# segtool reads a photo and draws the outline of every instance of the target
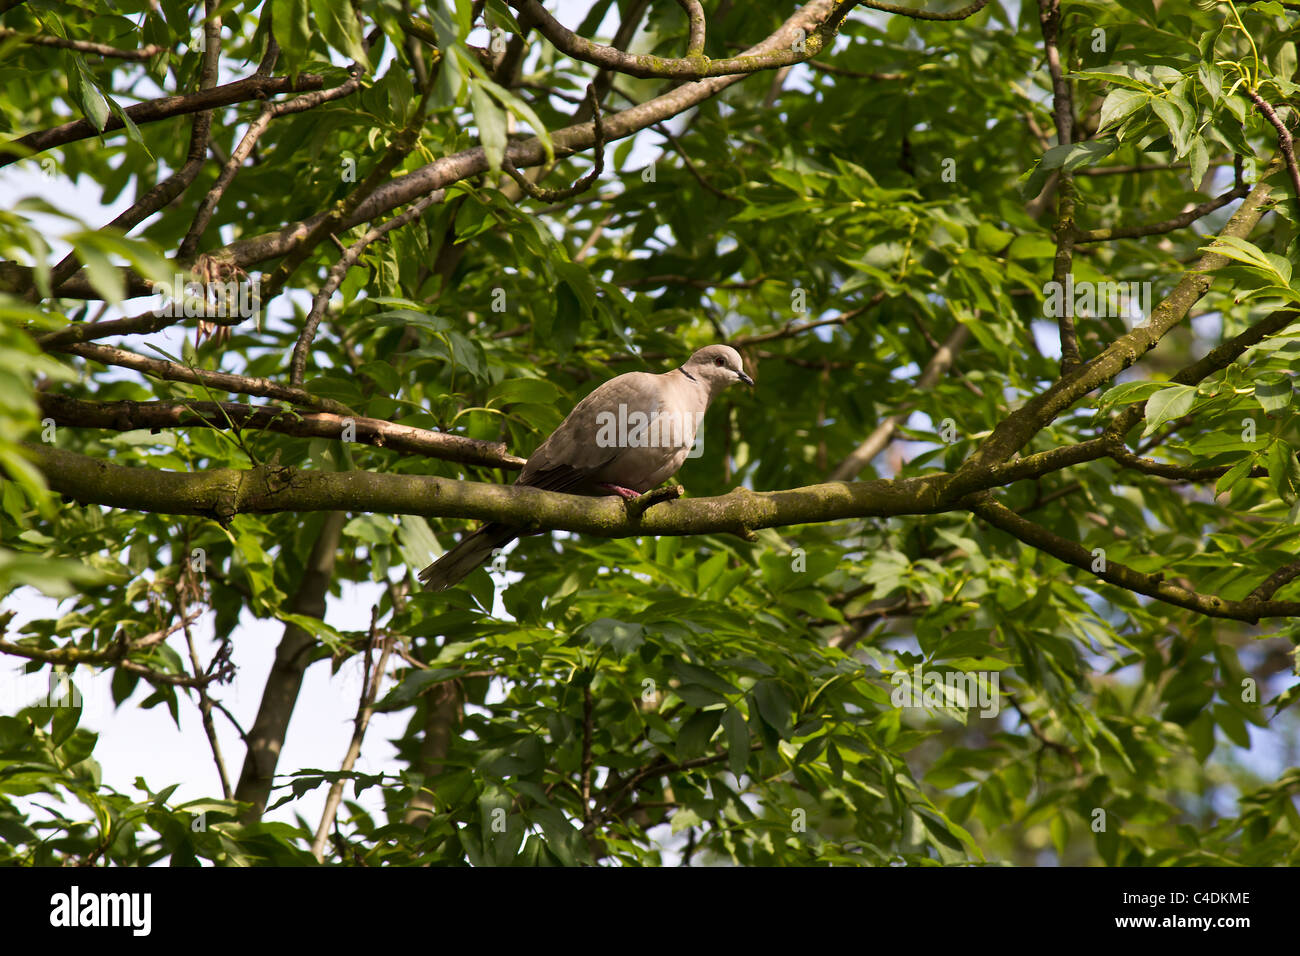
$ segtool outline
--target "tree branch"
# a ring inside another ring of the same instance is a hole
[[[235,799],[253,805],[243,816],[246,822],[260,820],[269,796],[281,750],[316,639],[297,624],[287,623],[264,688],[256,719],[248,734],[248,747],[235,795]],[[346,515],[341,512],[332,512],[325,516],[287,609],[292,614],[323,618],[341,533]]]
[[[131,317],[97,322],[73,323],[63,328],[37,336],[36,341],[45,351],[59,351],[70,345],[117,335],[148,334],[162,330],[183,321],[184,315],[171,316],[164,310],[151,310]],[[233,326],[244,322],[246,317],[239,315],[220,316],[214,313],[195,317],[214,325]]]
[[[313,304],[305,320],[291,357],[290,374],[291,385],[296,388],[302,385],[308,352],[331,297],[343,282],[348,272],[356,263],[367,246],[390,232],[403,226],[418,218],[436,200],[433,194],[421,198],[402,213],[369,230],[345,250],[343,254],[331,268],[324,283],[313,299]]]
[[[704,11],[700,0],[677,0],[678,4],[686,12],[689,22],[689,34],[687,58],[703,56],[706,40],[706,23]]]
[[[1254,623],[1265,617],[1287,617],[1300,615],[1300,601],[1280,602],[1248,598],[1242,601],[1231,601],[1215,596],[1203,595],[1165,580],[1163,574],[1145,574],[1105,558],[1101,560],[1077,543],[1069,541],[1022,517],[994,500],[991,494],[984,493],[968,499],[970,510],[989,523],[1036,549],[1090,573],[1118,587],[1211,617],[1231,619]]]
[[[531,18],[539,32],[554,46],[566,55],[610,71],[641,78],[697,79],[748,74],[801,62],[814,56],[829,45],[846,15],[861,0],[834,0],[826,17],[812,33],[788,48],[748,52],[740,56],[713,60],[701,55],[676,59],[627,53],[614,47],[595,43],[565,28],[536,0],[509,0],[510,4]],[[703,26],[701,13],[700,49],[703,49]],[[692,26],[692,48],[695,41],[694,20]]]
[[[1277,114],[1276,110],[1253,89],[1246,88],[1245,92],[1271,125],[1276,129],[1279,147],[1290,175],[1295,203],[1300,207],[1300,170],[1295,155],[1293,139],[1286,125]]]
[[[995,427],[992,433],[958,470],[947,493],[961,495],[978,489],[988,468],[1009,458],[1058,415],[1088,393],[1133,364],[1185,317],[1191,308],[1209,289],[1213,279],[1208,273],[1227,264],[1229,260],[1216,252],[1206,252],[1166,298],[1154,307],[1147,321],[1117,339],[1101,353],[1029,400]],[[1265,180],[1280,167],[1280,161],[1273,161],[1219,235],[1243,238],[1251,233],[1264,213],[1272,190]]]
[[[129,351],[108,346],[88,344],[65,346],[62,351],[107,365],[129,368],[160,379],[204,386],[227,392],[250,395],[285,401],[353,418],[355,414],[347,406],[333,400],[317,396],[301,389],[287,387],[263,378],[254,378],[221,372],[198,369],[163,360],[148,358]]]
[[[382,640],[382,649],[377,666],[371,671],[371,649],[379,639],[377,625],[379,605],[375,604],[372,609],[368,647],[364,650],[365,680],[354,722],[354,728],[340,770],[343,774],[350,772],[358,759],[365,734],[374,711],[374,705],[386,671],[389,658],[396,640],[392,635],[386,635]],[[312,851],[318,862],[323,862],[325,842],[336,818],[338,807],[341,802],[345,779],[339,778],[332,783],[328,792],[325,807],[313,842]]]
[[[486,154],[481,146],[440,158],[421,168],[383,183],[337,226],[340,231],[368,222],[391,210],[436,191],[441,202],[443,188],[489,170]],[[694,107],[744,78],[743,74],[705,79],[679,86],[658,97],[605,118],[607,137],[611,143]],[[286,255],[309,236],[328,214],[322,213],[264,234],[238,240],[209,253],[245,271],[256,264]],[[787,48],[830,13],[834,0],[812,0],[789,18],[773,34],[747,52],[754,53]],[[564,156],[590,148],[595,142],[594,123],[583,123],[552,132],[555,155]],[[542,165],[548,159],[540,140],[535,137],[509,145],[507,155],[518,168]],[[32,268],[0,262],[0,290],[28,289],[32,282]],[[59,297],[96,299],[102,296],[82,274],[71,277],[56,293]],[[153,290],[132,269],[122,269],[129,295],[149,295]]]
[[[862,0],[860,5],[872,9],[912,19],[932,21],[950,21],[966,19],[983,9],[990,0],[976,0],[965,7],[946,13],[932,12],[881,2],[877,0]]]
[[[593,185],[604,170],[605,130],[594,83],[587,86],[587,101],[591,107],[593,118],[594,142],[593,167],[571,186],[553,189],[541,186],[524,177],[506,155],[502,160],[502,167],[525,195],[537,200],[552,203],[564,201],[585,192]]]
[[[899,426],[906,419],[906,413],[901,412],[885,418],[864,442],[849,455],[830,473],[830,481],[854,480],[886,446]],[[970,334],[968,326],[958,322],[943,344],[936,350],[917,381],[915,390],[920,391],[933,387],[951,367],[958,353],[964,345]]]
[[[133,50],[117,48],[105,44],[40,34],[34,35],[24,35],[15,30],[0,27],[0,40],[18,39],[25,44],[59,48],[102,57],[129,60],[146,60],[166,50],[163,46],[152,44]]]
[[[946,510],[937,492],[952,476],[942,473],[904,479],[847,483],[834,482],[785,491],[754,492],[740,487],[721,497],[681,499],[656,505],[639,517],[631,514],[618,496],[595,498],[549,492],[530,487],[461,481],[431,476],[360,471],[320,472],[266,464],[249,469],[218,469],[185,473],[119,465],[50,446],[24,444],[24,451],[44,474],[51,490],[75,501],[145,512],[199,515],[225,521],[240,513],[351,511],[494,520],[532,530],[569,530],[601,537],[738,533],[751,529],[846,518],[928,513]]]
[[[260,406],[231,402],[93,402],[44,391],[37,396],[42,418],[66,427],[106,429],[116,431],[193,427],[264,430],[299,437],[313,437],[340,440],[349,432],[352,441],[405,454],[414,454],[457,463],[518,470],[526,460],[510,454],[503,443],[480,440],[445,432],[439,432],[366,417],[347,417],[325,412],[308,412],[272,406]]]
[[[175,116],[218,108],[286,92],[298,92],[321,89],[324,79],[319,75],[303,73],[293,77],[275,77],[256,74],[234,82],[196,93],[160,98],[128,107],[122,112],[137,125],[164,120]],[[31,133],[10,142],[0,152],[0,168],[51,148],[118,130],[125,126],[120,116],[109,114],[102,130],[86,119],[73,121],[56,127]]]
[[[1190,225],[1205,216],[1237,199],[1244,197],[1251,190],[1248,184],[1240,183],[1230,190],[1205,202],[1199,204],[1187,211],[1160,222],[1125,227],[1103,228],[1083,231],[1076,234],[1075,239],[1076,243],[1086,243],[1106,241],[1125,238],[1138,238],[1153,235],[1165,234]]]

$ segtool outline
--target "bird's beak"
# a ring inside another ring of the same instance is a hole
[[[737,375],[740,381],[750,386],[754,386],[754,382],[752,378],[743,371],[738,371]]]

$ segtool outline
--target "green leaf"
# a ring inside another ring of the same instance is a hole
[[[1223,75],[1219,67],[1211,63],[1204,62],[1198,65],[1198,78],[1215,105],[1223,101]]]
[[[1259,247],[1248,241],[1231,236],[1218,236],[1213,244],[1202,249],[1245,264],[1259,270],[1268,280],[1281,287],[1289,286],[1291,274],[1291,264],[1281,257],[1262,251]]]
[[[1099,117],[1098,132],[1105,131],[1145,105],[1150,97],[1145,93],[1122,88],[1114,88],[1106,97],[1102,104]]]
[[[1152,395],[1147,401],[1145,411],[1146,426],[1143,432],[1143,437],[1148,436],[1164,423],[1172,419],[1180,418],[1188,413],[1196,401],[1197,391],[1195,387],[1182,385],[1171,385]]]
[[[638,649],[645,642],[645,629],[642,625],[608,618],[598,618],[585,625],[580,632],[581,637],[595,647],[609,646],[617,655],[624,656]]]
[[[492,81],[476,58],[472,56],[458,45],[455,49],[458,61],[473,75],[472,86],[479,85],[507,110],[521,120],[532,126],[540,141],[546,154],[548,162],[554,162],[555,158],[553,142],[546,127],[530,106],[507,89]],[[477,120],[477,105],[474,112]]]
[[[1216,494],[1230,491],[1237,483],[1249,474],[1254,464],[1254,456],[1248,456],[1235,464],[1216,481]]]
[[[1287,407],[1291,404],[1293,396],[1293,384],[1289,375],[1280,372],[1263,375],[1255,382],[1254,396],[1266,413],[1275,413]]]
[[[559,401],[559,389],[547,379],[521,377],[506,379],[489,389],[489,406],[494,402],[504,405],[523,403],[546,405]]]
[[[272,15],[276,39],[279,43],[284,64],[291,75],[296,75],[299,67],[308,57],[312,33],[310,25],[310,0],[273,0]]]
[[[688,808],[683,808],[676,811],[671,819],[670,832],[674,834],[678,833],[685,829],[701,825],[703,821],[701,817],[693,810]]]
[[[1204,141],[1201,137],[1197,136],[1192,139],[1189,151],[1189,162],[1192,187],[1198,190],[1202,188],[1205,175],[1209,165],[1209,155]]]
[[[95,79],[82,57],[78,54],[70,54],[74,69],[69,78],[72,94],[82,109],[84,117],[89,120],[97,131],[103,130],[110,112],[105,97],[101,92]]]
[[[764,722],[784,738],[789,735],[792,709],[783,687],[776,680],[764,680],[755,684],[752,691],[758,711]]]
[[[1176,153],[1180,157],[1186,153],[1187,147],[1186,137],[1187,133],[1187,125],[1183,112],[1167,99],[1156,97],[1151,100],[1153,110],[1169,131]]]
[[[110,303],[119,304],[124,300],[126,291],[125,281],[119,269],[112,264],[106,255],[84,238],[79,241],[77,237],[70,237],[78,257],[84,264],[89,282]]]
[[[1129,382],[1114,387],[1106,391],[1099,400],[1099,408],[1104,409],[1119,404],[1128,404],[1147,400],[1152,394],[1167,387],[1167,382]]]
[[[1278,497],[1287,504],[1295,504],[1300,498],[1300,462],[1297,461],[1295,451],[1290,444],[1279,438],[1270,445],[1266,457],[1269,476]]]
[[[678,734],[676,756],[679,761],[689,760],[704,753],[708,743],[723,717],[723,711],[719,709],[698,711],[689,718]]]
[[[329,0],[311,0],[311,6],[315,16],[316,23],[329,45],[359,63],[368,70],[370,66],[364,46],[360,24],[351,4]]]
[[[1274,73],[1276,77],[1285,80],[1292,80],[1296,72],[1297,64],[1296,43],[1288,40],[1280,46],[1279,50],[1274,56]]]
[[[737,779],[744,773],[750,756],[750,742],[749,729],[743,713],[737,707],[729,707],[723,719],[723,723],[728,753],[728,767]]]
[[[475,122],[479,130],[480,141],[484,149],[491,170],[495,173],[500,171],[507,141],[507,131],[505,113],[493,98],[484,88],[481,81],[475,80],[470,82],[470,93]]]
[[[1047,150],[1037,165],[1023,176],[1022,195],[1035,196],[1041,191],[1053,169],[1061,168],[1065,171],[1072,171],[1079,168],[1096,164],[1118,148],[1119,140],[1113,137],[1104,138],[1073,144],[1062,144]]]

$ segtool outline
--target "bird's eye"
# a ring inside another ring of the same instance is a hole
[[[724,365],[724,360],[721,358],[716,358],[714,362],[715,366],[720,367]]]

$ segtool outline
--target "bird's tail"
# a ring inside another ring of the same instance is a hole
[[[518,536],[518,530],[512,527],[493,522],[489,522],[468,536],[419,573],[419,579],[426,589],[440,591],[456,584],[487,560],[495,549],[503,546]]]

